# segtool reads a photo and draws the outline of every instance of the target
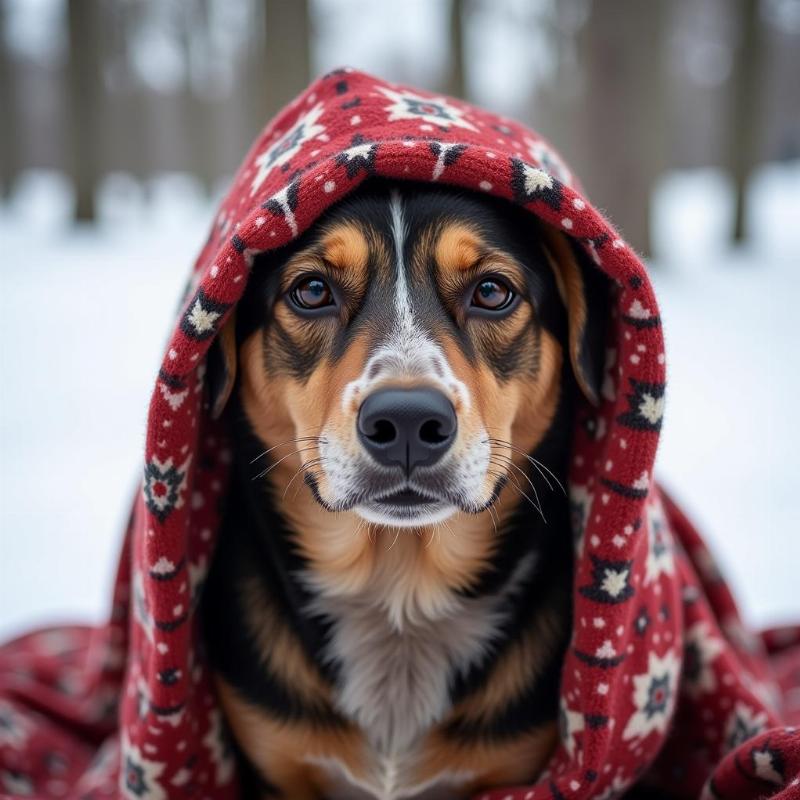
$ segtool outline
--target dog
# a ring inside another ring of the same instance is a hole
[[[333,207],[289,247],[256,256],[245,296],[211,348],[207,367],[213,413],[227,418],[235,457],[218,545],[202,599],[204,639],[224,714],[256,796],[290,798],[464,798],[484,789],[529,782],[538,775],[558,741],[558,678],[570,634],[573,546],[565,485],[577,396],[596,402],[602,371],[607,282],[565,236],[505,201],[447,188],[373,180]]]

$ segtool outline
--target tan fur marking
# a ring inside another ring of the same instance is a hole
[[[451,223],[443,226],[439,234],[435,249],[435,255],[437,263],[442,270],[451,271],[465,270],[475,265],[486,249],[486,245],[476,231],[471,228],[459,223]]]
[[[479,791],[528,782],[537,777],[553,750],[557,741],[557,729],[555,724],[547,724],[532,732],[508,741],[471,743],[467,745],[453,741],[436,732],[429,737],[422,752],[418,773],[418,780],[428,779],[441,772],[461,770],[475,772],[478,776],[464,786],[465,796]]]
[[[355,270],[360,273],[367,269],[369,254],[369,248],[365,234],[357,225],[350,223],[343,223],[329,228],[321,243],[322,252],[326,260],[336,267],[345,270]]]
[[[352,774],[360,778],[364,772],[364,741],[360,733],[353,727],[346,729],[315,726],[307,722],[284,722],[273,718],[243,700],[236,691],[218,676],[216,683],[221,703],[236,738],[253,764],[268,781],[282,790],[283,796],[295,800],[315,800],[325,795],[325,780],[323,771],[310,762],[309,758],[334,758],[343,763]]]

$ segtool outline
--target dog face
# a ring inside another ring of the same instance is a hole
[[[598,349],[591,339],[586,286],[571,247],[561,235],[508,204],[407,183],[400,189],[373,184],[335,207],[290,249],[262,256],[254,265],[250,286],[238,309],[238,322],[224,328],[212,359],[214,408],[218,414],[232,389],[238,364],[241,402],[256,434],[271,451],[276,489],[302,476],[317,502],[329,512],[352,511],[368,522],[395,527],[421,527],[441,522],[459,512],[475,514],[488,509],[551,425],[562,391],[562,365],[568,352],[578,384],[591,400],[596,396]]]

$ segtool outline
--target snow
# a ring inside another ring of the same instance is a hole
[[[4,253],[0,299],[0,441],[0,639],[35,625],[68,620],[100,621],[106,614],[128,501],[138,486],[146,410],[174,308],[214,211],[186,176],[164,176],[146,189],[127,176],[112,176],[103,187],[100,225],[81,229],[68,225],[70,191],[56,176],[39,173],[24,180],[10,205],[0,209],[0,252]],[[794,494],[797,478],[798,425],[793,411],[800,387],[797,370],[795,314],[800,291],[800,164],[762,169],[751,187],[754,235],[747,248],[728,250],[723,243],[732,207],[728,184],[713,171],[669,175],[660,186],[655,202],[657,258],[652,270],[664,317],[670,381],[657,471],[696,520],[732,581],[747,621],[760,625],[796,619],[800,610],[794,572],[800,562],[800,543]]]

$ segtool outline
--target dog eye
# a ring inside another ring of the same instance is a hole
[[[319,309],[334,305],[333,293],[328,285],[322,278],[316,277],[309,277],[299,282],[291,292],[290,296],[295,305],[302,309],[309,310]]]
[[[482,281],[477,285],[473,293],[471,301],[471,306],[492,311],[498,311],[507,308],[514,299],[514,293],[508,285],[499,279],[495,278],[490,278]]]

